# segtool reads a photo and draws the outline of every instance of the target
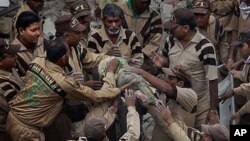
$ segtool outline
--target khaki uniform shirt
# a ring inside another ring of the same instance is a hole
[[[145,11],[137,18],[133,16],[133,13],[131,9],[129,8],[127,3],[120,6],[122,8],[124,12],[125,22],[126,22],[124,26],[122,27],[127,28],[133,30],[136,34],[138,38],[143,49],[142,48],[142,52],[148,56],[150,56],[150,51],[156,51],[158,48],[159,47],[162,35],[162,23],[161,18],[158,12],[157,12],[150,7],[149,8],[149,9]]]
[[[192,89],[197,93],[199,102],[202,98],[209,99],[209,85],[208,81],[210,80],[214,80],[218,78],[217,71],[216,60],[216,56],[215,49],[212,43],[204,36],[198,31],[196,31],[196,33],[193,38],[188,45],[184,48],[180,42],[175,38],[169,37],[167,41],[163,50],[163,54],[167,57],[169,58],[169,62],[170,68],[180,65],[187,69],[187,73],[191,75],[192,80],[191,78]]]
[[[89,37],[88,44],[88,48],[95,52],[96,53],[102,53],[106,54],[108,51],[110,49],[116,46],[121,50],[121,54],[123,58],[130,58],[139,59],[143,61],[143,55],[140,44],[139,40],[138,40],[136,35],[132,30],[126,29],[121,28],[120,33],[118,36],[117,42],[114,45],[112,42],[109,38],[105,30],[104,26],[103,25],[100,31],[93,34]]]
[[[21,87],[17,80],[16,79],[12,74],[12,73],[5,71],[0,69],[0,130],[1,132],[5,132],[5,125],[8,113],[10,109],[8,102],[9,103],[14,98],[18,91],[20,91]]]
[[[24,87],[17,96],[10,104],[11,108],[11,111],[15,117],[25,124],[35,127],[46,127],[50,125],[58,115],[62,108],[63,103],[65,98],[80,100],[85,100],[95,102],[99,102],[116,97],[121,91],[117,88],[113,88],[112,84],[109,80],[114,81],[114,74],[109,72],[106,77],[104,85],[102,89],[98,91],[94,91],[94,90],[88,87],[82,85],[78,83],[70,76],[66,76],[66,74],[62,68],[49,61],[44,58],[37,57],[31,64],[30,70],[27,73],[26,78],[26,82]]]
[[[218,19],[217,19],[212,15],[211,14],[208,22],[209,24],[207,30],[208,31],[204,31],[206,32],[200,30],[200,31],[203,35],[209,39],[214,46],[216,50],[216,52],[217,58],[220,63],[225,63],[225,62],[227,59],[229,50],[229,46],[227,42],[227,34],[226,34],[222,25]]]
[[[17,65],[18,70],[20,75],[23,76],[25,75],[27,70],[28,70],[28,66],[30,62],[38,56],[45,56],[45,51],[43,41],[44,40],[40,37],[39,37],[37,45],[34,51],[35,52],[33,52],[25,47],[16,37],[15,40],[11,43],[14,44],[20,44],[21,46],[21,47],[18,53],[16,54],[18,54]]]
[[[169,100],[168,104],[173,117],[184,122],[187,125],[191,127],[195,127],[194,126],[197,104],[197,94],[191,89],[186,88],[182,88],[176,87],[177,89],[177,95],[176,100]],[[163,124],[160,122],[159,124],[157,121],[154,127],[152,137],[152,141],[165,141],[165,140],[170,138],[170,136],[169,136],[162,131],[162,127],[159,125]]]

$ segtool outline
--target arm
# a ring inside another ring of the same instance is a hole
[[[134,140],[139,140],[140,134],[140,122],[139,115],[135,108],[135,102],[136,98],[133,91],[131,90],[126,90],[125,93],[125,102],[128,108],[127,119],[127,132],[119,139],[121,140],[125,140],[129,141]]]
[[[220,55],[222,63],[226,64],[227,68],[228,67],[232,65],[234,60],[233,55],[234,47],[229,47],[228,43],[227,42],[227,35],[221,23],[219,22],[220,23],[219,26],[220,24],[219,31],[219,45],[218,43]]]
[[[105,100],[111,99],[115,97],[121,93],[119,92],[121,92],[119,88],[107,88],[100,90],[95,91],[92,89],[76,82],[73,78],[68,76],[61,82],[61,86],[66,92],[68,97],[73,99],[80,100],[96,102],[101,102]],[[106,77],[110,77],[110,78],[114,77],[114,74],[108,72]],[[103,84],[106,85],[111,85],[109,84]]]
[[[234,94],[237,95],[242,95],[246,97],[250,97],[249,95],[250,91],[250,83],[242,83],[239,87],[235,88],[234,89]]]
[[[148,110],[148,111],[152,116],[154,119],[156,124],[157,124],[161,127],[162,131],[174,140],[177,141],[190,141],[189,136],[188,138],[186,130],[187,126],[183,126],[183,128],[177,124],[177,122],[172,118],[170,110],[169,112],[165,112],[167,111],[163,109],[159,111],[157,108],[151,106]],[[170,112],[170,116],[169,114]]]
[[[170,84],[159,78],[158,78],[151,74],[141,69],[138,69],[138,71],[135,71],[139,74],[145,79],[154,87],[159,90],[165,93],[166,93],[166,95],[175,99],[176,99],[177,91],[175,86],[171,86]]]
[[[212,109],[216,109],[218,106],[218,83],[217,79],[215,80],[211,80],[209,81],[209,85],[210,99],[210,108]]]
[[[209,85],[210,101],[210,109],[208,113],[206,118],[206,122],[210,122],[210,124],[212,124],[219,123],[219,119],[217,111],[218,105],[219,104],[218,99],[218,83],[217,79],[213,80],[209,80]]]

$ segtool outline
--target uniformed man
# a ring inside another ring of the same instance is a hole
[[[18,75],[15,75],[18,73],[12,73],[12,68],[13,70],[16,65],[16,63],[17,55],[16,55],[20,48],[20,45],[10,45],[6,39],[0,39],[0,140],[3,141],[9,141],[9,137],[5,134],[5,126],[8,113],[10,109],[9,104],[13,99],[21,88],[22,83],[23,83],[21,79]]]
[[[231,45],[234,46],[238,49],[238,50],[244,60],[244,66],[242,70],[240,71],[235,70],[231,70],[230,73],[237,79],[241,80],[244,83],[241,83],[239,87],[234,88],[233,90],[229,92],[219,96],[220,100],[225,100],[230,97],[233,96],[242,95],[246,97],[249,99],[249,92],[250,64],[250,38],[249,40],[250,35],[250,31],[245,31],[241,32],[238,40]],[[249,124],[249,118],[246,118],[246,116],[249,116],[250,112],[249,107],[250,109],[250,101],[248,100],[233,116],[232,118],[235,119],[237,119],[238,122],[242,116],[245,120],[245,122],[240,122],[240,124]]]
[[[128,29],[124,29],[122,26],[122,9],[118,6],[114,4],[110,3],[112,4],[107,4],[104,8],[102,12],[102,20],[104,25],[100,31],[92,34],[88,42],[88,48],[90,48],[93,52],[98,53],[103,53],[107,55],[121,57],[125,59],[129,62],[130,62],[130,58],[135,59],[139,62],[143,62],[143,55],[139,41],[136,35],[133,31]]]
[[[164,24],[164,28],[169,29],[172,35],[167,38],[167,41],[163,50],[163,55],[169,59],[169,67],[181,66],[186,69],[186,73],[191,75],[191,79],[192,89],[197,93],[198,99],[197,112],[195,122],[195,128],[200,129],[200,125],[206,121],[210,121],[211,124],[219,122],[218,115],[216,110],[218,106],[218,99],[217,101],[218,93],[218,85],[217,78],[218,80],[216,61],[216,54],[215,49],[212,43],[196,29],[196,25],[195,21],[194,16],[191,11],[186,8],[180,8],[175,10],[170,21],[169,21]]]
[[[85,26],[86,26],[86,28],[83,33],[83,36],[80,43],[82,48],[87,48],[87,43],[89,35],[90,37],[91,32],[90,23],[92,20],[91,10],[90,6],[87,1],[81,0],[74,2],[73,5],[70,10],[72,15],[76,18],[77,18],[78,21]]]
[[[17,66],[20,76],[24,76],[29,67],[29,63],[36,57],[38,56],[42,56],[45,54],[45,50],[44,43],[38,38],[40,38],[40,34],[43,34],[40,31],[40,22],[41,20],[38,15],[33,12],[29,11],[22,12],[17,18],[16,26],[17,30],[17,36],[12,43],[15,44],[19,44],[21,45],[21,49],[18,53],[18,61]]]
[[[218,65],[223,64],[225,64],[229,69],[234,62],[234,56],[233,58],[234,48],[232,47],[230,48],[227,42],[227,35],[225,31],[224,30],[223,26],[217,18],[212,15],[211,14],[211,5],[209,0],[193,0],[191,10],[194,14],[197,25],[201,33],[211,41],[216,49],[216,56],[218,60]]]
[[[72,77],[67,75],[63,69],[67,65],[70,52],[68,45],[60,39],[57,39],[51,43],[47,50],[47,57],[38,57],[30,63],[30,68],[26,76],[26,82],[23,88],[17,95],[10,104],[11,110],[7,119],[7,124],[6,131],[11,137],[13,141],[31,140],[35,140],[44,141],[44,134],[42,130],[43,128],[48,126],[53,123],[61,109],[65,98],[91,101],[95,102],[99,102],[116,97],[121,91],[127,87],[127,86],[119,88],[113,88],[114,73],[117,67],[117,63],[115,59],[109,64],[107,77],[104,78],[104,85],[100,91],[96,91],[77,82]],[[85,28],[78,25],[73,28]]]
[[[14,40],[18,33],[16,25],[17,19],[20,14],[25,11],[30,11],[35,13],[40,16],[41,21],[40,19],[40,29],[41,35],[40,33],[41,39],[40,37],[41,42],[43,42],[43,38],[42,40],[43,34],[42,35],[43,31],[43,20],[41,14],[42,8],[43,10],[44,0],[26,0],[24,4],[19,8],[17,13],[15,17],[13,19],[13,23],[12,27],[13,26],[12,30],[11,41]]]
[[[128,0],[128,2],[122,5],[121,6],[122,9],[124,13],[124,23],[123,27],[126,28],[133,30],[136,34],[138,38],[142,48],[142,52],[144,53],[144,62],[143,69],[154,71],[152,69],[152,64],[149,59],[150,55],[150,51],[156,51],[158,48],[160,44],[162,33],[162,23],[161,18],[158,12],[149,7],[150,3],[150,0]]]

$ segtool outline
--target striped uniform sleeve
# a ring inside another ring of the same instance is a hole
[[[9,80],[1,79],[0,80],[0,94],[4,95],[5,98],[7,102],[10,102],[14,97],[20,89],[20,87],[18,85],[8,81]]]
[[[214,80],[218,78],[217,69],[216,56],[215,49],[213,45],[208,39],[204,38],[195,46],[196,52],[197,50],[199,60],[201,61],[203,65],[204,65],[206,78],[209,80]]]
[[[142,49],[139,41],[136,35],[132,30],[126,29],[125,33],[127,38],[124,42],[131,48],[132,54],[131,52],[132,58],[137,59],[139,59],[143,61],[144,57],[143,56]]]
[[[100,48],[104,48],[102,47],[106,44],[103,42],[102,43],[102,38],[99,33],[95,32],[97,33],[92,34],[89,38],[88,40],[88,44],[87,46],[92,52],[96,53],[100,53],[99,47]]]
[[[150,56],[150,51],[157,51],[158,47],[159,48],[162,35],[163,28],[162,27],[162,21],[160,16],[157,12],[153,10],[150,14],[150,16],[149,18],[144,25],[144,26],[141,31],[141,34],[143,38],[143,53],[144,53],[148,56]]]

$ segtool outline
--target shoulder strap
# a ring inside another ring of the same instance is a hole
[[[30,71],[38,76],[47,86],[57,94],[62,97],[65,97],[67,94],[56,82],[42,67],[37,64],[33,63],[31,64],[30,65]]]

